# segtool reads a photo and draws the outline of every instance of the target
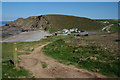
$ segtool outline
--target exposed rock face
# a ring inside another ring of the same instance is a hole
[[[21,18],[19,18],[16,20],[11,22],[7,22],[5,25],[5,26],[2,27],[2,36],[4,37],[17,34],[21,32],[30,31],[32,31],[42,29],[46,30],[46,28],[48,24],[47,18],[46,20],[44,16],[31,16],[33,17],[29,17],[25,19]]]
[[[53,32],[64,29],[68,29],[77,28],[81,30],[85,30],[90,31],[99,30],[103,28],[105,26],[101,23],[98,23],[97,21],[90,19],[82,17],[71,16],[65,15],[43,15],[39,16],[32,16],[25,19],[21,18],[20,18],[14,21],[9,22],[8,21],[6,25],[2,27],[3,34],[1,35],[4,37],[17,34],[21,32],[30,31],[39,30],[43,29],[41,30],[46,30],[50,32]]]

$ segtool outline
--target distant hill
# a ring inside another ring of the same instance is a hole
[[[44,17],[48,20],[50,24],[48,26],[48,30],[52,31],[53,32],[57,30],[66,29],[64,28],[68,29],[73,28],[78,28],[78,29],[90,31],[99,30],[103,27],[105,26],[103,24],[91,19],[86,18],[82,17],[71,16],[65,15],[44,15]]]
[[[111,26],[111,30],[114,32],[116,32],[120,31],[120,24],[119,26],[120,20],[116,19],[97,19],[95,20],[101,23],[102,23],[107,21],[108,23],[103,24],[106,26],[113,24],[113,26]]]
[[[25,18],[18,18],[17,20],[9,22],[6,23],[4,27],[2,27],[3,29],[3,37],[7,35],[12,35],[17,34],[21,32],[33,30],[41,30],[39,29],[50,31],[48,32],[53,32],[64,29],[77,28],[81,30],[85,30],[90,31],[100,30],[100,29],[105,26],[103,24],[98,22],[98,21],[82,17],[71,16],[65,15],[42,15],[40,16],[33,16],[23,19]]]

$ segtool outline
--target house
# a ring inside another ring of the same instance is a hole
[[[64,29],[60,31],[55,32],[54,36],[55,35],[59,35],[57,34],[61,35],[60,34],[64,35],[68,35],[72,33],[79,33],[80,35],[84,34],[82,35],[87,34],[88,36],[88,32],[87,32],[83,30],[79,30],[76,28],[72,29],[67,30],[69,29]]]
[[[106,24],[110,22],[108,21],[100,21],[101,23],[105,23]]]
[[[76,27],[74,30],[75,33],[78,33],[78,29]]]
[[[75,29],[71,29],[68,31],[73,32],[75,31]]]
[[[109,21],[105,21],[102,23],[109,23]]]
[[[76,28],[74,29],[73,29],[68,30],[72,33],[77,33],[78,31],[78,29]]]
[[[62,32],[64,34],[66,34],[70,31],[67,29],[63,29]]]

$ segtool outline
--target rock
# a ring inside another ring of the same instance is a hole
[[[13,60],[9,60],[9,63],[14,65],[14,61]]]
[[[106,35],[102,35],[100,36],[107,37],[107,35]]]
[[[84,61],[84,59],[80,59],[80,61]]]
[[[3,74],[6,75],[8,74]]]
[[[96,68],[96,72],[99,72],[101,70],[97,69]]]
[[[73,50],[73,53],[80,51],[76,49],[77,50]]]
[[[12,35],[18,34],[22,32],[25,32],[38,30],[43,29],[43,30],[48,27],[45,27],[48,25],[48,21],[42,16],[32,16],[25,19],[21,18],[19,18],[17,20],[9,22],[7,22],[5,26],[2,27],[2,36],[4,37],[8,37]]]
[[[105,49],[107,49],[106,47]]]
[[[94,57],[90,57],[91,60],[96,60],[98,58]]]
[[[11,78],[9,75],[8,78]]]
[[[33,51],[35,49],[32,47],[28,50]]]

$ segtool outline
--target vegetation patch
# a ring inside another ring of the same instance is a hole
[[[119,59],[116,53],[113,53],[106,51],[100,47],[93,45],[96,43],[90,44],[91,43],[84,40],[83,42],[87,44],[88,45],[82,45],[82,44],[80,45],[81,42],[75,43],[76,41],[75,42],[67,43],[66,40],[62,39],[60,39],[44,47],[43,50],[45,54],[54,58],[63,63],[67,63],[68,65],[73,64],[77,66],[75,67],[82,68],[83,68],[91,71],[100,73],[108,76],[119,77],[120,77],[120,73],[118,72],[120,72],[119,67],[118,67],[120,63],[119,60]]]
[[[9,61],[9,60],[13,60],[13,53],[15,53],[15,48],[17,48],[17,51],[16,52],[18,56],[21,55],[26,54],[30,54],[30,51],[31,53],[34,49],[36,47],[40,46],[45,43],[48,42],[54,41],[61,38],[64,38],[66,36],[53,36],[45,39],[39,40],[41,41],[26,42],[5,42],[0,44],[1,46],[2,44],[2,60],[3,60],[2,64],[3,62],[2,66],[4,67],[3,70],[3,78],[7,78],[8,76],[12,77],[16,77],[14,76],[19,77],[25,72],[22,73],[21,71],[21,75],[18,74],[17,76],[17,72],[20,73],[20,71],[16,71],[15,69],[15,74],[13,71],[13,73],[12,72],[14,65],[10,64]],[[41,63],[43,68],[46,68],[47,66],[48,65],[44,62]],[[27,71],[26,73],[22,76],[26,76],[27,75]],[[25,71],[24,70],[24,69],[21,68],[21,70]],[[10,70],[10,72],[7,72],[7,70]],[[7,74],[10,73],[12,73],[12,74]],[[17,44],[14,44],[15,43]]]
[[[2,77],[5,78],[27,78],[31,76],[30,73],[21,67],[20,66],[20,70],[16,70],[13,64],[12,64],[7,60],[5,61],[3,61],[2,64],[2,69],[3,69],[2,73]]]
[[[51,32],[55,32],[59,30],[66,29],[68,29],[77,28],[81,30],[85,30],[90,31],[99,30],[105,26],[103,24],[91,19],[86,18],[82,17],[71,16],[65,15],[43,15],[44,18],[47,19],[50,24],[48,26],[48,30]]]
[[[24,69],[20,67],[20,70],[17,70],[13,67],[15,66],[8,61],[11,60],[13,61],[14,60],[13,57],[13,53],[15,53],[15,48],[17,48],[17,51],[16,52],[18,56],[20,55],[27,54],[31,54],[28,52],[33,51],[33,47],[32,49],[31,46],[34,47],[36,47],[36,44],[38,46],[43,45],[41,44],[45,42],[41,42],[41,43],[40,45],[40,41],[35,41],[33,42],[17,42],[15,43],[17,44],[13,44],[16,42],[8,42],[1,43],[2,45],[2,58],[3,62],[2,63],[2,68],[3,66],[2,71],[3,73],[2,74],[3,76],[1,77],[6,78],[10,78],[8,77],[12,78],[16,78],[21,77],[26,78],[24,77],[29,77],[30,73],[29,75],[29,72]],[[23,51],[24,52],[19,52],[19,51]]]
[[[33,51],[34,49],[33,47],[36,47],[36,44],[38,46],[42,45],[45,41],[43,42],[42,41],[33,41],[33,42],[16,42],[16,44],[14,44],[15,42],[5,42],[0,44],[2,44],[2,59],[13,59],[13,53],[15,52],[15,48],[17,48],[17,53],[18,55],[21,55],[21,54],[29,54],[30,51]],[[24,52],[19,52],[19,51],[24,51]],[[27,52],[28,50],[29,52]],[[32,45],[32,48],[31,48]],[[41,43],[40,42],[41,42]],[[26,52],[25,51],[26,51]]]
[[[46,62],[41,62],[42,68],[46,68],[48,66]]]
[[[70,65],[74,65],[79,68],[83,68],[91,71],[96,72],[109,76],[118,77],[120,76],[119,72],[119,65],[120,63],[118,54],[117,52],[117,55],[115,51],[111,51],[104,49],[100,46],[99,46],[100,44],[104,46],[105,45],[110,47],[109,44],[106,42],[110,42],[108,41],[104,41],[104,39],[102,44],[99,40],[96,39],[95,41],[94,36],[91,40],[87,39],[89,40],[86,39],[90,37],[74,37],[73,35],[69,35],[65,36],[61,35],[59,36],[52,36],[48,38],[43,39],[39,41],[27,42],[16,42],[16,46],[13,42],[10,42],[2,43],[2,56],[3,54],[2,58],[6,61],[1,62],[3,63],[2,66],[4,67],[3,70],[3,78],[6,77],[10,76],[11,77],[15,77],[27,75],[27,72],[24,73],[26,74],[21,73],[24,72],[24,69],[20,68],[23,70],[20,74],[22,74],[24,75],[15,75],[13,71],[12,74],[7,74],[10,73],[9,70],[14,70],[13,65],[9,63],[6,59],[12,60],[13,58],[12,54],[13,55],[15,47],[19,48],[18,49],[18,51],[27,51],[25,52],[17,52],[18,55],[25,54],[30,51],[33,51],[35,47],[41,46],[43,44],[47,42],[53,42],[44,47],[43,50],[45,54],[54,58],[63,63]],[[42,67],[45,68],[48,66],[45,62],[42,62]],[[114,40],[111,40],[116,43],[115,41],[116,39]],[[97,45],[96,42],[99,42]],[[109,49],[112,50],[113,50],[113,48]],[[15,73],[17,73],[17,71],[15,70],[16,71]],[[94,41],[92,40],[93,38],[94,40]],[[119,42],[119,41],[120,40],[116,41]],[[33,48],[31,48],[32,45]],[[104,38],[106,38],[105,36]],[[105,43],[107,44],[103,44]],[[98,36],[99,38],[99,35]],[[101,40],[101,37],[100,38]],[[7,71],[8,70],[8,73]],[[18,72],[19,74],[19,71]]]

